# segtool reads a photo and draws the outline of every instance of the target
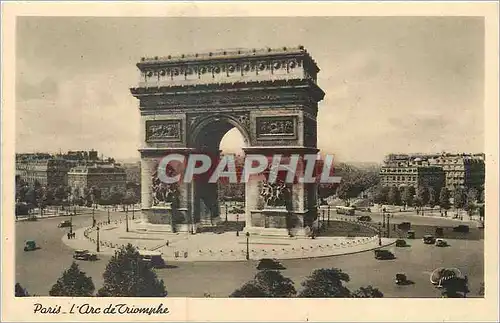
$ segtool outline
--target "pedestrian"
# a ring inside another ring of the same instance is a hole
[[[77,237],[76,236],[76,232],[73,232],[72,235],[73,238]]]
[[[169,241],[167,240],[166,245],[168,248],[169,245]]]
[[[67,235],[68,241],[70,238],[70,233],[68,231]]]

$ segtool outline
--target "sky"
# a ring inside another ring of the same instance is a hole
[[[16,56],[16,152],[52,152],[94,149],[107,156],[123,159],[137,158],[141,139],[138,102],[128,90],[138,83],[139,73],[135,65],[142,57],[162,56],[210,51],[215,49],[276,47],[304,45],[320,67],[317,84],[327,93],[319,105],[318,122],[318,146],[323,153],[333,154],[341,161],[380,162],[387,153],[475,152],[484,152],[484,26],[482,18],[464,17],[268,17],[220,18],[148,18],[22,17],[17,19]],[[222,147],[225,151],[238,151],[244,142],[234,128],[223,138]]]

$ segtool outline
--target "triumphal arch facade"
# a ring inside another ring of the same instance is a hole
[[[236,127],[245,139],[245,154],[281,155],[317,153],[317,122],[318,102],[324,98],[324,92],[317,86],[317,75],[319,68],[306,49],[301,46],[294,48],[248,50],[238,49],[188,55],[144,58],[137,65],[141,75],[138,85],[130,90],[132,95],[138,99],[141,118],[142,146],[139,150],[141,155],[141,200],[144,225],[164,228],[168,231],[195,231],[197,227],[211,222],[219,216],[217,184],[200,181],[167,185],[159,181],[157,167],[159,160],[167,154],[187,155],[197,152],[218,155],[221,138],[231,129]],[[268,199],[265,192],[284,188],[266,183],[264,177],[246,183],[245,230],[254,234],[305,235],[317,216],[316,183],[286,183],[288,192],[286,199]]]

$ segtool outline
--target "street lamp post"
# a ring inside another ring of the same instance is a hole
[[[249,260],[250,259],[249,254],[249,239],[250,233],[248,232],[246,232],[246,260]]]
[[[328,214],[327,223],[327,227],[331,226],[330,225],[330,205],[328,205]]]
[[[388,214],[387,219],[387,238],[391,237],[390,236],[390,218]]]
[[[111,209],[107,208],[107,212],[108,224],[110,224],[110,210]]]
[[[380,247],[382,245],[381,238],[381,224],[379,221],[378,234],[378,241]]]
[[[386,215],[384,210],[383,215],[382,227],[385,228]]]
[[[133,204],[132,207],[132,220],[135,220],[135,209],[134,211],[135,207],[135,204]]]
[[[95,218],[95,214],[93,206],[92,209],[92,220],[93,224],[92,227],[95,227],[96,222]]]
[[[225,207],[225,221],[227,224],[228,220],[228,213],[227,202],[224,203]]]
[[[129,232],[129,228],[128,217],[128,210],[127,208],[125,213],[126,217],[126,232]]]
[[[237,213],[236,216],[237,227],[236,236],[239,236],[239,213]]]
[[[96,230],[97,236],[97,240],[96,238],[97,246],[97,252],[100,252],[100,237],[99,233],[100,229],[98,225]]]

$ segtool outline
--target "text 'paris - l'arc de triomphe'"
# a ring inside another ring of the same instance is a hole
[[[208,153],[218,157],[220,141],[229,130],[236,127],[245,139],[245,154],[281,155],[317,153],[317,122],[318,102],[323,99],[324,93],[317,84],[317,75],[319,68],[306,49],[301,46],[293,48],[246,50],[240,49],[188,55],[147,58],[142,58],[137,66],[140,71],[140,80],[138,86],[131,89],[131,93],[139,100],[143,143],[139,150],[141,155],[141,194],[143,230],[178,231],[195,232],[198,227],[212,223],[219,218],[219,207],[217,184],[199,180],[189,183],[180,182],[168,185],[160,181],[156,170],[159,160],[168,154],[190,155],[194,152]],[[279,235],[307,235],[317,216],[317,183],[297,183],[283,184],[278,188],[266,182],[265,176],[246,182],[245,195],[245,231],[254,234]],[[262,193],[264,189],[268,190],[279,189],[288,193],[277,199],[269,200]]]

